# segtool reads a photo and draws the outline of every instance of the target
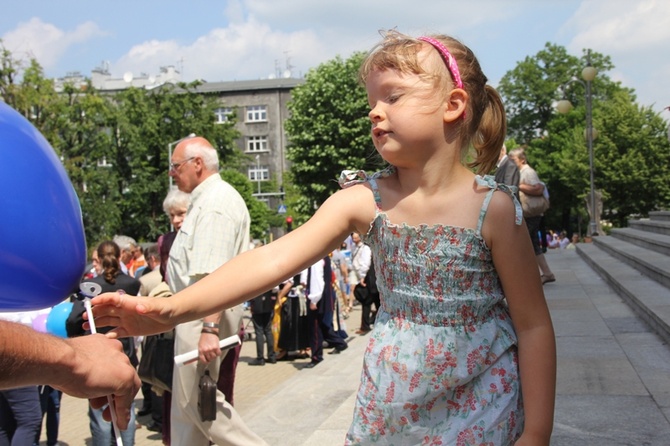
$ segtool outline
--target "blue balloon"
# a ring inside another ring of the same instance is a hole
[[[73,308],[73,302],[62,302],[52,308],[47,318],[46,325],[46,332],[63,338],[67,338],[66,322]]]
[[[76,289],[84,271],[86,259],[86,246],[81,211],[78,199],[64,168],[49,143],[30,122],[0,100],[0,212],[2,216],[0,220],[0,311],[15,310],[34,310],[55,306]]]

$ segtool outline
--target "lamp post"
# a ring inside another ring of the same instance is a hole
[[[191,138],[196,136],[195,133],[191,133],[185,137],[179,139],[175,141],[168,143],[168,163],[171,163],[171,159],[173,147],[184,140],[187,139]],[[170,176],[168,171],[169,181],[169,189],[170,191],[173,187],[173,181],[172,176]]]
[[[590,188],[590,193],[589,200],[591,208],[589,228],[589,235],[598,235],[598,230],[595,216],[597,211],[597,207],[594,180],[594,159],[593,142],[595,134],[592,124],[592,98],[591,83],[595,78],[597,74],[596,68],[591,65],[590,50],[587,51],[587,65],[582,71],[582,77],[584,81],[574,78],[569,81],[563,87],[572,82],[577,82],[581,84],[585,87],[586,106],[586,136],[589,158]],[[565,114],[572,109],[572,105],[568,99],[563,99],[557,103],[558,112]]]

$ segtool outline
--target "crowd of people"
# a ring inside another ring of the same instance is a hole
[[[180,141],[172,155],[169,171],[180,191],[189,194],[188,210],[170,246],[164,279],[172,295],[169,299],[135,296],[133,292],[106,292],[91,299],[96,325],[115,327],[110,335],[126,338],[174,331],[174,354],[197,351],[197,361],[174,369],[168,419],[171,425],[167,445],[264,444],[235,411],[232,400],[237,350],[221,351],[218,341],[240,331],[243,303],[260,297],[253,324],[258,327],[256,366],[297,354],[309,360],[305,367],[314,368],[323,360],[324,343],[336,354],[347,350],[346,335],[337,324],[357,300],[363,308],[358,334],[369,336],[352,421],[344,444],[444,444],[549,445],[553,423],[556,371],[555,339],[542,285],[556,280],[543,255],[537,229],[542,216],[524,212],[525,203],[548,193],[522,152],[510,151],[509,158],[518,170],[518,187],[482,175],[505,160],[499,157],[507,129],[501,96],[489,85],[473,52],[456,39],[443,35],[411,37],[391,29],[364,60],[359,73],[368,94],[373,145],[390,167],[378,172],[344,171],[340,179],[341,189],[324,202],[309,221],[267,245],[249,250],[249,214],[239,194],[219,177],[216,151],[205,138],[195,137]],[[130,246],[118,246],[118,257],[125,249],[129,274],[146,267]],[[350,267],[344,268],[347,256],[332,253],[351,234]],[[119,279],[120,262],[114,271],[101,270],[100,285]],[[199,382],[207,375],[220,379],[214,395]],[[214,414],[202,410],[205,401],[215,403]],[[269,316],[268,299],[282,310]],[[97,251],[103,264],[110,255],[106,249]]]

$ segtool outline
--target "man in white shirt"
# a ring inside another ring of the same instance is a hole
[[[374,277],[374,271],[371,271],[372,265],[372,257],[370,247],[364,244],[361,239],[360,234],[352,233],[352,239],[354,246],[352,249],[352,267],[355,272],[358,283],[355,284],[353,292],[356,300],[360,302],[362,306],[361,323],[360,328],[354,332],[361,335],[367,334],[371,329],[372,319],[372,307],[373,303],[378,305],[378,294]]]
[[[167,272],[171,292],[176,293],[201,279],[249,247],[250,216],[243,199],[233,187],[220,178],[217,152],[207,140],[201,137],[193,137],[183,141],[176,146],[170,164],[170,174],[181,191],[191,194],[191,203],[184,221],[178,232],[170,251]],[[220,358],[219,340],[238,333],[243,313],[241,305],[195,321],[181,324],[176,327],[175,355],[197,349],[199,353],[198,362],[174,368],[171,414],[171,444],[175,446],[208,446],[210,441],[220,445],[249,445],[266,444],[263,440],[250,430],[219,390],[216,395],[217,411],[216,421],[202,422],[198,411],[199,381],[206,368],[215,381],[219,376]]]

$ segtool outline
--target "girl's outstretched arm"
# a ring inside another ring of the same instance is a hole
[[[496,193],[490,204],[484,225],[483,234],[491,249],[495,267],[500,277],[518,339],[519,365],[525,416],[524,432],[516,445],[549,445],[553,424],[556,378],[556,351],[553,327],[543,291],[538,268],[527,228],[524,224],[519,226],[514,224],[514,210],[509,197],[501,193]]]
[[[367,232],[375,214],[374,197],[366,185],[357,185],[337,192],[324,203],[309,221],[290,233],[265,246],[248,251],[237,256],[206,277],[169,298],[141,298],[113,293],[101,294],[92,300],[94,317],[97,325],[118,327],[112,332],[121,337],[142,335],[167,331],[180,323],[197,319],[236,305],[259,295],[303,270],[331,252],[352,232]]]

